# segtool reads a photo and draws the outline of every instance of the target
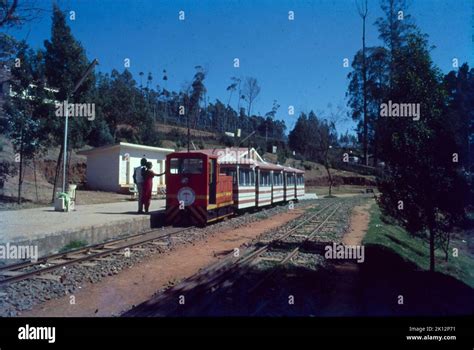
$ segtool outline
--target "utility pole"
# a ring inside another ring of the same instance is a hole
[[[62,192],[65,192],[66,188],[66,183],[67,177],[66,179],[67,157],[67,150],[68,128],[68,101],[74,94],[82,84],[87,76],[90,74],[94,67],[98,64],[98,60],[94,59],[87,69],[86,71],[76,84],[72,92],[66,97],[65,106],[65,123],[64,136],[63,167],[63,175]]]

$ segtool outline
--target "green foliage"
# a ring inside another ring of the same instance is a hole
[[[449,72],[444,78],[444,86],[448,94],[448,104],[446,114],[446,118],[450,121],[447,127],[450,127],[455,136],[455,140],[458,148],[459,162],[465,171],[474,173],[474,80],[474,69],[469,67],[466,62],[459,68],[457,72],[453,71]]]
[[[334,123],[325,119],[318,118],[312,110],[308,115],[301,113],[293,129],[289,134],[289,144],[290,148],[305,157],[306,159],[323,163],[330,160],[326,158],[329,154],[330,147],[336,146],[338,145],[337,136]]]
[[[379,125],[379,110],[380,106],[387,94],[388,88],[390,59],[389,58],[389,52],[383,47],[370,47],[366,49],[366,74],[367,78],[366,82],[368,129],[368,146],[369,154],[373,154],[376,160],[380,152],[380,140],[377,138]],[[346,95],[348,98],[348,105],[351,109],[351,116],[353,120],[357,122],[357,136],[362,143],[363,137],[363,127],[364,123],[363,104],[364,89],[363,80],[363,55],[361,50],[356,53],[352,65],[353,71],[348,74],[350,81]],[[353,144],[355,140],[350,140]]]
[[[112,144],[114,143],[114,139],[107,124],[104,119],[97,119],[92,122],[91,132],[89,133],[88,140],[89,145],[96,147]]]
[[[386,176],[379,182],[382,194],[382,208],[402,221],[410,231],[433,230],[438,226],[457,220],[462,217],[466,198],[466,185],[459,173],[452,156],[457,150],[453,132],[446,125],[447,121],[443,112],[445,102],[445,95],[438,72],[432,65],[424,39],[418,36],[412,36],[406,45],[397,54],[397,70],[393,77],[393,86],[389,96],[392,101],[403,103],[414,101],[420,102],[422,118],[418,121],[387,118],[383,120],[384,135],[383,139],[384,159],[388,165]],[[400,199],[404,201],[404,210],[397,210],[397,204]]]
[[[88,245],[88,244],[86,241],[82,240],[73,240],[60,249],[60,253],[69,251],[82,248]]]
[[[377,137],[380,143],[381,157],[386,163],[384,174],[379,178],[380,204],[383,213],[395,217],[409,232],[430,240],[431,269],[434,269],[435,246],[449,241],[449,233],[453,226],[462,221],[469,191],[466,183],[460,172],[459,164],[453,161],[453,154],[458,152],[454,130],[449,125],[446,110],[448,104],[447,93],[443,85],[442,76],[431,60],[426,36],[422,34],[413,26],[386,28],[391,18],[378,20],[381,37],[389,51],[390,63],[387,69],[389,78],[385,83],[387,87],[383,102],[401,103],[416,103],[420,104],[421,118],[416,121],[411,118],[381,117],[378,122]],[[386,12],[388,8],[387,2],[382,2],[382,9]]]
[[[232,147],[234,144],[234,138],[231,137],[225,134],[222,134],[219,140],[219,142],[227,147]]]
[[[5,106],[5,110],[7,118],[7,122],[4,126],[4,131],[13,144],[16,152],[20,152],[23,158],[27,159],[33,157],[37,153],[41,151],[48,139],[44,131],[45,124],[43,118],[45,109],[44,100],[47,96],[43,88],[44,84],[44,78],[40,67],[42,58],[41,53],[37,53],[29,49],[25,43],[20,43],[17,56],[21,62],[19,66],[15,65],[11,67],[11,85],[14,96],[7,99]]]
[[[18,168],[15,163],[6,160],[2,160],[1,162],[0,160],[0,188],[1,190],[4,186],[5,181],[10,177],[16,176],[18,172]]]
[[[91,102],[93,88],[95,83],[95,79],[93,74],[88,75],[76,93],[72,97],[71,95],[75,85],[83,75],[89,66],[85,51],[79,42],[73,37],[70,27],[66,24],[65,15],[55,3],[53,6],[52,27],[52,35],[50,41],[45,41],[44,69],[49,86],[58,89],[55,97],[57,101],[65,101],[69,96],[69,102],[74,103],[82,103]],[[72,147],[79,147],[83,146],[90,131],[91,125],[90,121],[85,118],[70,118],[69,137],[69,141]],[[63,118],[51,117],[48,124],[49,128],[49,132],[56,144],[61,144],[63,140],[63,132],[64,122]]]
[[[370,212],[370,220],[367,235],[364,237],[363,244],[367,247],[374,245],[382,246],[393,251],[405,260],[416,264],[419,268],[428,269],[430,256],[429,246],[423,238],[414,236],[401,227],[393,220],[384,220],[383,214],[377,205],[372,205]],[[435,256],[439,265],[438,271],[450,275],[474,287],[474,259],[468,254],[461,254],[456,258],[451,258],[445,263],[443,253],[438,251]]]

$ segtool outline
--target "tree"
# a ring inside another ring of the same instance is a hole
[[[38,18],[43,11],[43,9],[37,7],[35,1],[22,0],[0,0],[0,27],[17,27],[23,25],[24,23]]]
[[[353,70],[347,75],[350,80],[348,90],[346,94],[348,98],[348,105],[351,109],[351,116],[353,120],[358,122],[357,129],[359,140],[363,142],[365,133],[364,118],[364,111],[366,112],[367,118],[367,143],[368,153],[373,154],[374,162],[376,166],[380,155],[380,134],[384,131],[379,129],[379,112],[381,103],[384,101],[388,90],[389,74],[389,68],[390,64],[388,51],[383,47],[371,47],[366,49],[366,65],[365,74],[366,78],[364,83],[364,66],[363,53],[359,50],[354,57],[352,64]]]
[[[289,136],[289,145],[292,150],[304,156],[305,157],[309,157],[310,154],[308,144],[307,142],[311,139],[311,130],[310,130],[308,117],[305,113],[301,113],[296,122],[294,128],[290,131]]]
[[[240,84],[240,78],[233,77],[231,78],[232,82],[227,88],[226,90],[230,92],[229,95],[228,104],[226,105],[230,106],[231,99],[234,92],[236,91]]]
[[[335,149],[337,145],[337,135],[335,127],[342,117],[342,107],[338,107],[336,111],[330,111],[329,115],[325,118],[318,118],[312,110],[307,116],[304,112],[299,117],[294,128],[289,134],[289,144],[292,150],[296,151],[308,160],[322,163],[328,176],[328,195],[332,197],[332,189],[334,182],[331,170],[334,159],[336,154]]]
[[[190,116],[193,116],[195,122],[197,120],[197,116],[200,112],[200,106],[199,104],[202,98],[206,91],[206,89],[203,82],[205,78],[206,74],[205,70],[200,66],[195,66],[196,71],[191,87],[192,89],[190,94],[187,112],[188,144],[188,152],[190,149]]]
[[[329,111],[326,116],[322,115],[317,122],[317,127],[315,127],[315,135],[312,140],[312,144],[316,153],[316,158],[324,167],[328,176],[328,196],[332,198],[332,188],[334,184],[334,181],[331,170],[335,159],[338,154],[336,149],[338,146],[338,139],[336,129],[336,125],[344,119],[344,110],[342,106],[338,106],[336,110],[332,109],[332,105],[328,105]]]
[[[362,90],[363,100],[363,150],[365,165],[368,166],[369,164],[368,141],[368,127],[367,104],[367,74],[366,51],[366,45],[365,41],[366,31],[366,20],[368,12],[367,0],[362,0],[360,3],[356,0],[357,9],[359,14],[362,19],[363,24],[362,35],[362,74],[363,86]]]
[[[251,108],[253,103],[259,94],[261,90],[260,86],[259,86],[256,78],[251,77],[247,77],[245,81],[242,98],[247,101],[248,106],[247,111],[247,116],[251,117]]]
[[[449,72],[444,78],[444,84],[445,88],[448,93],[448,98],[447,117],[450,121],[448,127],[452,127],[459,150],[459,162],[463,169],[470,172],[474,171],[474,154],[473,150],[474,138],[474,69],[469,67],[466,62],[456,71]]]
[[[418,29],[412,21],[411,15],[408,14],[408,8],[406,0],[381,0],[381,8],[384,16],[377,19],[375,23],[379,32],[379,38],[384,42],[389,53],[389,58],[390,62],[389,69],[389,78],[388,85],[391,86],[392,82],[392,77],[397,68],[395,64],[396,54],[403,44],[407,42],[407,38],[412,34],[417,33],[419,34]]]
[[[65,15],[57,5],[53,5],[52,27],[51,40],[44,43],[46,49],[45,56],[45,74],[48,79],[48,85],[57,89],[56,100],[61,101],[69,100],[69,102],[74,103],[78,102],[82,103],[91,98],[94,85],[94,75],[89,75],[73,96],[70,96],[76,83],[82,76],[89,65],[85,52],[80,43],[76,41],[71,32],[70,28],[66,23]],[[69,144],[71,148],[78,147],[83,145],[86,137],[90,131],[91,123],[85,118],[70,118],[71,126],[70,124]],[[54,199],[62,156],[63,152],[69,152],[63,149],[63,119],[51,116],[49,127],[49,131],[52,136],[55,145],[61,145],[57,163],[53,191],[53,201]]]
[[[278,101],[274,100],[273,103],[271,111],[267,112],[265,115],[266,119],[265,120],[265,142],[269,141],[268,140],[268,132],[270,128],[272,139],[275,135],[274,134],[274,127],[273,129],[274,124],[274,120],[276,116],[276,114],[280,106],[277,102]]]
[[[458,164],[454,160],[453,156],[458,150],[452,129],[446,126],[446,93],[443,88],[441,74],[431,61],[427,45],[427,41],[423,35],[412,34],[407,37],[406,42],[398,48],[394,60],[397,70],[392,72],[392,84],[387,98],[394,103],[416,103],[420,105],[421,116],[419,120],[403,118],[383,118],[382,126],[388,136],[383,139],[383,156],[387,166],[384,176],[378,180],[381,193],[380,204],[383,211],[399,220],[411,233],[420,235],[429,241],[430,257],[430,270],[435,271],[435,250],[438,242],[446,241],[446,236],[454,225],[462,220],[468,193],[466,183],[460,173]]]
[[[19,51],[17,55],[18,60],[18,64],[13,65],[11,69],[11,85],[13,96],[9,98],[6,104],[6,111],[7,119],[6,134],[13,143],[15,151],[19,156],[19,170],[18,193],[17,199],[19,204],[21,204],[22,198],[22,189],[25,161],[34,157],[44,146],[47,135],[43,130],[41,121],[44,114],[45,101],[47,96],[44,87],[44,79],[42,67],[42,53],[29,50],[25,43],[21,43]]]

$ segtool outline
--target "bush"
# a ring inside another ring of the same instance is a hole
[[[74,240],[70,242],[62,248],[61,248],[60,252],[66,252],[68,251],[82,248],[88,245],[89,244],[85,241],[81,240]]]

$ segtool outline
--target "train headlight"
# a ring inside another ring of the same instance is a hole
[[[192,188],[187,187],[183,187],[178,191],[177,198],[179,202],[184,204],[186,206],[192,205],[194,202],[196,197],[195,193]]]

